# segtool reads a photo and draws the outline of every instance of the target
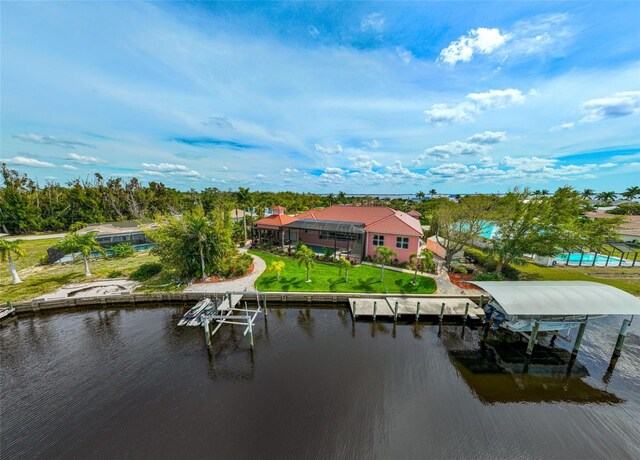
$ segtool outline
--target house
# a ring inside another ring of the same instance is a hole
[[[623,217],[625,221],[617,228],[617,233],[621,241],[628,242],[640,242],[640,216],[624,215],[615,215],[614,215],[600,210],[586,213],[587,217],[592,219],[603,218]]]
[[[253,218],[257,215],[253,212],[249,211],[244,211],[246,210],[236,208],[231,211],[231,217],[233,221],[237,223],[239,222],[243,222],[243,221],[245,217],[248,219]]]
[[[397,252],[396,262],[408,262],[411,254],[420,252],[423,233],[419,220],[406,213],[387,207],[334,205],[324,209],[307,211],[294,216],[289,216],[283,207],[273,208],[273,214],[255,222],[254,234],[256,242],[267,242],[281,246],[292,245],[302,242],[318,252],[328,248],[336,253],[341,253],[358,262],[368,257],[374,257],[377,246],[385,246]]]
[[[442,259],[446,259],[447,254],[447,250],[445,247],[449,243],[446,239],[435,236],[428,237],[426,241],[426,248]],[[464,250],[460,250],[452,255],[452,260],[463,258],[464,254]]]

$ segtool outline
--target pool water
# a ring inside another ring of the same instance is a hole
[[[74,255],[68,254],[61,258],[55,263],[65,263],[70,262],[79,258],[80,258],[80,254],[78,253]],[[147,244],[143,244],[135,245],[133,248],[135,252],[138,252],[155,248],[155,244],[149,243],[145,243]],[[103,255],[96,251],[92,251],[90,255],[91,258],[98,258]],[[106,249],[106,257],[113,255],[113,249]]]
[[[605,255],[590,253],[586,253],[582,254],[578,253],[572,253],[570,254],[565,253],[557,255],[556,259],[560,262],[566,263],[568,257],[569,264],[593,265],[595,260],[595,265],[602,266],[616,266],[620,264],[620,258],[614,257],[609,257]],[[622,265],[631,265],[632,261],[623,260]]]

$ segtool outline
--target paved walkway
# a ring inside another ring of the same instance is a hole
[[[54,234],[31,235],[19,235],[7,236],[5,239],[9,241],[16,240],[33,240],[54,239],[52,238],[60,239],[64,238],[68,233],[52,233]]]
[[[252,254],[254,269],[250,275],[241,278],[215,283],[211,283],[193,284],[187,287],[184,292],[218,293],[245,291],[250,291],[255,289],[255,283],[258,278],[266,269],[266,264],[263,259]],[[239,252],[246,252],[247,248],[240,248]]]
[[[451,295],[462,295],[467,294],[464,289],[460,288],[451,282],[445,269],[443,269],[441,264],[437,264],[438,269],[436,274],[422,273],[418,271],[418,276],[427,277],[434,279],[437,287],[436,294]],[[389,266],[385,266],[385,269],[401,272],[414,275],[414,271],[397,267]],[[362,262],[362,264],[380,268],[379,264],[375,264],[368,262]]]

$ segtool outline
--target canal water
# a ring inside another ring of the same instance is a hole
[[[460,326],[445,326],[439,338],[438,326],[359,322],[354,325],[346,310],[293,308],[270,310],[267,323],[259,317],[253,354],[239,327],[225,326],[214,342],[213,357],[207,354],[201,328],[177,328],[182,312],[178,307],[71,312],[22,319],[0,329],[0,457],[4,459],[61,458],[291,458],[472,458],[493,459],[640,458],[640,321],[634,323],[623,354],[612,374],[605,372],[622,318],[603,319],[589,324],[576,369],[582,369],[580,377],[498,374],[483,365],[476,332],[468,330],[462,339]],[[558,338],[557,345],[568,346]]]

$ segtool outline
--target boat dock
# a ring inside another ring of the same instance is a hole
[[[349,298],[349,306],[353,318],[365,318],[390,317],[396,319],[400,317],[410,317],[419,320],[420,316],[455,316],[476,320],[485,316],[482,307],[468,298],[406,297],[391,297],[363,298]]]

